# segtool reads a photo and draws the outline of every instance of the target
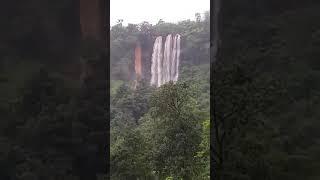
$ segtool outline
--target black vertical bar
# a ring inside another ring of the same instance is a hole
[[[104,8],[104,18],[102,18],[102,19],[104,26],[104,37],[103,35],[105,48],[104,54],[105,56],[105,66],[104,66],[106,70],[105,72],[106,82],[107,102],[107,120],[106,124],[107,128],[106,130],[107,134],[107,139],[105,148],[107,157],[106,160],[106,167],[104,167],[108,170],[106,171],[107,177],[107,179],[110,179],[110,129],[110,1],[108,0],[102,0],[102,8]]]

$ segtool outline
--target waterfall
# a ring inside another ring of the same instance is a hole
[[[176,35],[173,41],[173,46],[172,55],[171,60],[172,58],[171,64],[172,70],[171,68],[170,76],[170,80],[174,81],[174,79],[176,72],[176,68],[175,68],[177,63],[178,62],[173,60],[176,59],[177,55],[176,57],[177,53],[176,54],[177,50],[177,40]]]
[[[175,64],[172,65],[174,65],[173,68],[175,70],[172,77],[173,77],[173,81],[176,82],[178,79],[179,72],[180,56],[180,36],[178,33],[175,37],[175,44],[174,44],[176,48],[174,51],[175,53],[174,59],[176,59]]]
[[[178,79],[179,72],[180,54],[180,35],[178,34],[173,37],[170,33],[166,38],[166,40],[164,46],[164,52],[162,52],[162,37],[160,36],[156,38],[153,48],[152,58],[151,75],[151,85],[155,85],[158,87],[167,82],[172,81],[176,82]]]
[[[161,75],[162,67],[162,37],[160,36],[156,38],[153,49],[152,59],[151,72],[152,76],[151,79],[151,83],[152,85],[156,85],[161,84],[162,74]]]
[[[172,48],[172,37],[170,33],[166,38],[164,50],[163,67],[163,83],[167,82],[171,80],[170,77],[171,77],[170,75],[172,58],[171,54],[173,53]]]

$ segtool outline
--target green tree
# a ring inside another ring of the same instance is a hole
[[[197,152],[197,156],[200,160],[199,159],[200,168],[200,172],[199,179],[210,179],[210,119],[206,119],[208,120],[203,121],[202,126],[202,135],[201,133],[202,139],[200,145],[200,150],[201,151]]]
[[[118,136],[116,141],[111,144],[110,158],[111,172],[112,172],[111,177],[113,179],[129,179],[146,178],[150,176],[151,172],[150,166],[148,166],[148,162],[146,158],[150,154],[147,154],[146,147],[147,146],[142,135],[138,130],[130,129],[129,128],[124,130],[125,132],[122,136]]]
[[[192,87],[190,87],[185,83],[180,83],[174,84],[171,82],[162,86],[155,92],[151,98],[151,107],[150,112],[151,117],[150,121],[154,122],[152,134],[149,136],[153,137],[152,141],[152,145],[153,166],[155,171],[162,177],[171,176],[175,178],[192,179],[193,177],[197,177],[196,167],[196,153],[199,149],[199,145],[201,140],[200,131],[200,122],[198,114],[199,114],[193,94]]]
[[[196,22],[199,22],[197,23],[201,22],[201,14],[200,13],[196,13],[195,16]]]

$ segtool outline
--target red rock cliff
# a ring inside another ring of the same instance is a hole
[[[137,43],[135,50],[135,65],[136,79],[139,80],[141,79],[141,72],[142,74],[141,69],[141,47],[139,43]]]

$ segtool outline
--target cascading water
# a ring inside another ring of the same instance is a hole
[[[172,68],[170,74],[171,79],[169,79],[174,81],[176,72],[176,67],[175,69],[177,62],[178,61],[171,61],[171,66]],[[176,59],[177,55],[176,57],[177,53],[177,39],[175,36],[173,43],[172,58],[171,56],[172,60],[175,59]]]
[[[180,56],[180,40],[181,38],[179,34],[177,34],[175,38],[176,42],[176,46],[177,48],[175,52],[176,52],[176,56],[175,57],[176,60],[175,63],[176,61],[175,66],[175,75],[173,81],[176,82],[178,80],[179,72]]]
[[[164,50],[163,67],[163,81],[164,83],[170,81],[171,76],[171,70],[172,54],[173,54],[172,49],[172,36],[170,33],[166,38]]]
[[[162,38],[161,36],[157,37],[154,44],[152,57],[151,76],[151,85],[155,85],[158,87],[167,82],[172,81],[176,82],[178,79],[179,72],[180,54],[180,35],[178,34],[174,36],[174,39],[170,33],[166,38],[165,44],[164,47],[164,52],[162,52]]]
[[[154,85],[161,84],[162,74],[161,75],[162,67],[162,37],[160,36],[158,37],[157,37],[154,44],[152,58],[151,73],[152,75],[151,80],[151,84]]]

